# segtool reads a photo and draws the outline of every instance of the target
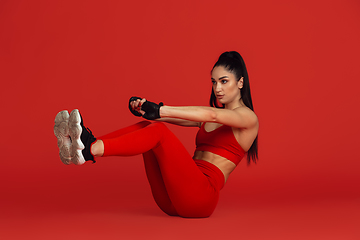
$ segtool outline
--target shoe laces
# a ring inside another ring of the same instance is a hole
[[[86,127],[87,130],[89,134],[89,137],[88,138],[92,140],[92,139],[96,139],[93,134],[91,130],[90,129]]]

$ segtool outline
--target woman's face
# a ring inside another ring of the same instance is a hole
[[[211,78],[213,84],[213,88],[215,95],[219,102],[219,103],[224,104],[226,105],[235,102],[233,103],[238,103],[241,97],[240,90],[243,86],[243,78],[241,78],[238,82],[236,79],[234,74],[230,72],[222,66],[216,66],[218,67],[214,67],[212,71]]]

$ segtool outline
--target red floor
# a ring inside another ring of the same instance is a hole
[[[292,190],[284,185],[283,189],[279,188],[270,194],[270,190],[261,187],[262,183],[258,183],[259,191],[255,192],[245,187],[234,188],[234,181],[224,188],[217,208],[212,216],[206,219],[188,219],[167,216],[159,210],[152,199],[145,177],[140,175],[142,168],[133,173],[139,174],[136,182],[131,187],[128,182],[122,185],[115,182],[116,177],[119,181],[129,176],[110,176],[102,181],[95,177],[87,179],[97,169],[101,169],[103,165],[96,167],[91,165],[82,167],[70,167],[62,173],[38,173],[26,182],[17,181],[16,177],[8,178],[8,188],[3,189],[1,198],[0,233],[0,239],[160,239],[317,239],[360,239],[359,225],[360,221],[360,199],[350,195],[341,197],[309,196],[298,197],[293,195],[285,199],[286,193],[293,194]],[[242,192],[237,197],[233,196],[236,191]],[[72,171],[78,171],[78,177]]]
[[[338,201],[326,200],[308,203],[266,204],[256,206],[234,205],[226,206],[221,203],[213,216],[207,219],[186,219],[174,217],[169,217],[163,214],[152,204],[143,203],[137,206],[130,204],[112,211],[108,209],[102,210],[97,207],[93,209],[90,205],[77,211],[72,210],[60,209],[55,206],[42,207],[42,198],[36,203],[21,206],[17,205],[8,206],[0,218],[1,230],[0,235],[2,239],[145,239],[270,239],[359,239],[360,235],[359,226],[359,217],[360,213],[359,200],[348,200]]]

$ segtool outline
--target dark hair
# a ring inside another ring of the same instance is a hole
[[[245,63],[242,57],[238,52],[234,51],[229,51],[231,52],[226,52],[222,53],[217,61],[214,65],[212,69],[218,66],[222,66],[223,67],[230,72],[233,73],[238,82],[243,76],[243,86],[240,90],[242,100],[247,107],[254,111],[251,96],[250,88],[249,79]],[[247,159],[249,165],[251,160],[256,164],[258,157],[258,137],[256,137],[252,145],[247,153]],[[210,106],[218,108],[224,108],[224,104],[221,106],[219,106],[213,88],[212,90],[210,100]]]

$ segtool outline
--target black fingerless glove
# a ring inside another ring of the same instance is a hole
[[[158,118],[160,118],[160,107],[164,105],[161,101],[159,104],[157,104],[149,101],[145,101],[141,106],[141,110],[145,111],[145,113],[142,117],[149,120],[154,120]]]
[[[141,113],[135,110],[133,110],[130,104],[132,101],[135,101],[139,99],[141,100],[141,98],[139,97],[131,97],[129,100],[129,109],[132,114],[136,116],[141,117],[142,115]]]

